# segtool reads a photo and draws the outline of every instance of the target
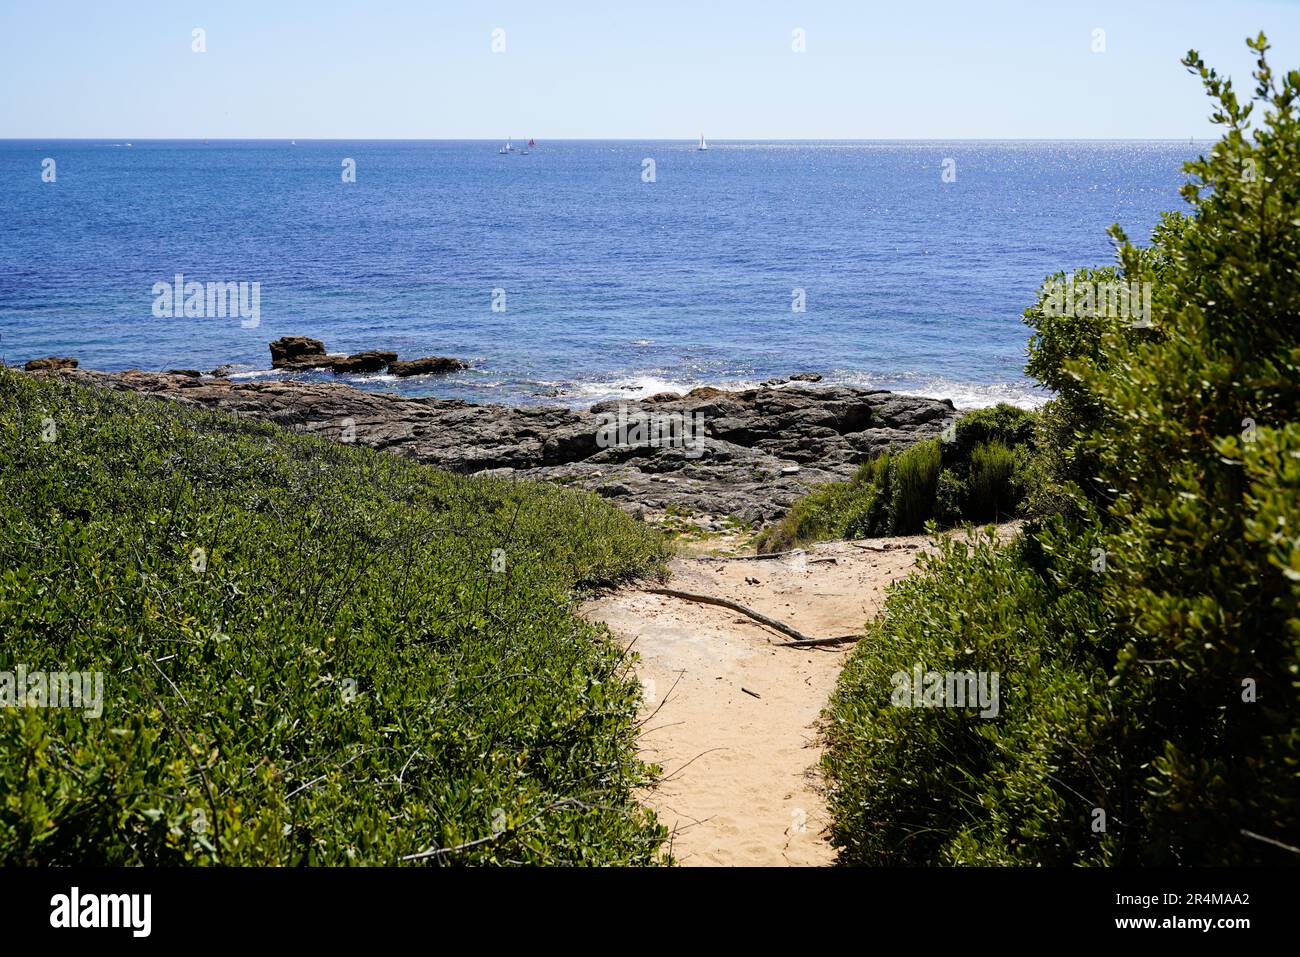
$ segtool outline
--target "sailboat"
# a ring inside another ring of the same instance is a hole
[[[508,155],[514,151],[510,138],[508,138],[506,144],[498,151],[500,155]]]
[[[701,134],[699,140],[697,151],[707,151],[709,147],[708,146],[703,134]]]

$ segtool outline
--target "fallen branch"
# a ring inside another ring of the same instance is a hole
[[[1248,838],[1272,845],[1288,851],[1294,854],[1300,855],[1300,848],[1295,847],[1269,837],[1257,834],[1248,830],[1243,829],[1239,832]]]
[[[649,588],[645,591],[656,594],[660,594],[681,599],[725,607],[743,614],[797,640],[809,640],[807,636],[791,626],[756,611],[744,605],[729,599],[666,588]]]
[[[798,640],[780,643],[779,647],[809,647],[836,644],[860,640],[864,636],[857,634],[834,637]]]
[[[880,546],[850,541],[846,543],[856,548],[878,552],[884,552],[898,550],[915,550],[921,547],[919,544],[902,542],[889,544]]]
[[[666,588],[648,588],[644,591],[655,594],[660,594],[685,600],[721,606],[741,613],[795,640],[781,643],[779,647],[807,647],[856,640],[860,636],[845,636],[830,638],[810,638],[795,628],[729,599]]]
[[[696,556],[693,560],[722,562],[727,561],[756,561],[774,559],[792,555],[805,553],[805,549],[795,549],[791,550],[773,553],[742,556]]]

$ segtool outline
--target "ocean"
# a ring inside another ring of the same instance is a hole
[[[1028,331],[1020,319],[1047,273],[1114,261],[1106,227],[1115,222],[1144,242],[1162,211],[1181,208],[1182,165],[1209,144],[1128,141],[712,142],[701,152],[694,141],[541,141],[526,153],[483,141],[0,141],[0,356],[11,363],[51,354],[77,356],[86,368],[211,368],[229,363],[250,380],[271,375],[268,342],[282,335],[316,336],[334,353],[388,348],[406,358],[435,354],[466,358],[473,368],[444,377],[343,376],[360,387],[488,402],[586,405],[616,395],[632,398],[705,384],[736,388],[804,371],[824,380],[953,399],[960,408],[1007,402],[1033,407],[1047,396],[1022,374]],[[155,286],[181,274],[188,281],[258,283],[257,317],[157,315]]]

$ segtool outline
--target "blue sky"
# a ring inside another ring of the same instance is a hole
[[[1126,0],[1122,2],[927,0],[784,2],[713,0],[622,2],[447,0],[221,0],[215,3],[180,0],[0,0],[0,137],[353,138],[689,138],[704,132],[711,138],[1175,138],[1215,136],[1199,85],[1177,62],[1190,46],[1248,89],[1250,60],[1242,40],[1263,28],[1273,41],[1275,67],[1300,68],[1300,0]],[[191,51],[193,29],[206,30],[206,53]],[[793,30],[805,30],[806,53],[792,51]],[[492,33],[504,29],[505,53],[492,52]],[[1105,52],[1092,52],[1096,29],[1105,30]]]

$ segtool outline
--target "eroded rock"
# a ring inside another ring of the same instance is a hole
[[[338,374],[374,373],[384,369],[397,360],[397,353],[375,350],[370,350],[343,357],[335,358],[332,363],[332,371]]]
[[[861,462],[885,448],[906,446],[938,434],[959,416],[951,402],[846,386],[761,388],[732,392],[703,386],[682,397],[667,393],[646,401],[612,400],[582,411],[550,406],[509,407],[377,393],[340,383],[281,380],[244,381],[136,371],[109,373],[73,368],[47,368],[41,372],[102,388],[128,390],[270,421],[300,432],[369,446],[460,473],[481,473],[548,480],[597,492],[631,513],[675,511],[735,517],[757,524],[776,519],[815,485],[850,477]],[[698,443],[653,446],[601,443],[601,430],[621,412],[628,417],[673,415],[703,424]]]
[[[462,360],[450,357],[436,356],[429,356],[416,359],[391,362],[388,367],[388,371],[395,376],[404,377],[427,374],[442,374],[468,368],[468,364]]]
[[[326,358],[325,346],[321,340],[303,336],[286,336],[269,343],[273,368],[284,368],[296,366],[311,366]]]
[[[29,372],[36,371],[52,371],[77,369],[80,360],[70,357],[51,357],[29,360],[24,366],[24,370]]]

